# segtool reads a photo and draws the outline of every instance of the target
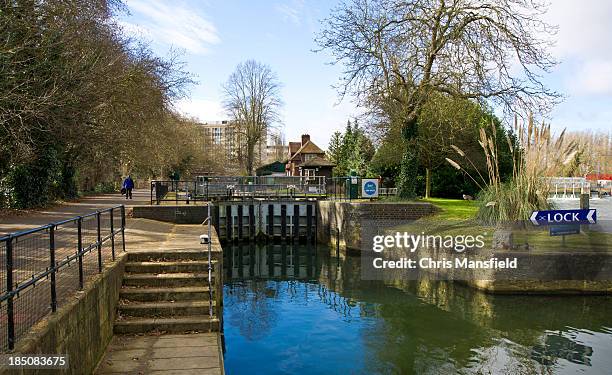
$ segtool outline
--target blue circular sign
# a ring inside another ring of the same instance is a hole
[[[364,190],[367,195],[374,195],[376,192],[376,185],[374,182],[370,181],[369,181],[364,184]]]

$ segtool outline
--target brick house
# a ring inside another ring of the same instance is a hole
[[[301,135],[301,142],[289,142],[288,153],[288,160],[286,166],[286,172],[288,176],[323,176],[328,178],[332,176],[332,170],[335,164],[326,159],[325,152],[312,142],[308,134]]]

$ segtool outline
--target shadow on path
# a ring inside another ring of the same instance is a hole
[[[22,214],[18,213],[5,215],[0,215],[0,235],[4,235],[10,233],[28,229],[77,216],[87,214],[97,210],[115,206],[120,204],[124,204],[128,207],[136,205],[144,205],[150,203],[150,193],[146,190],[134,190],[132,200],[126,200],[125,197],[117,193],[85,197],[76,201],[59,204],[48,208],[44,208],[30,211]]]

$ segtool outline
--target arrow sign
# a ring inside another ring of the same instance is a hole
[[[572,224],[592,224],[596,223],[596,209],[574,209],[570,210],[556,210],[534,211],[530,217],[530,221],[535,225]]]

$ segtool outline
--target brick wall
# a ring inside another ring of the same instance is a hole
[[[420,202],[353,202],[319,201],[317,211],[319,227],[317,231],[317,242],[338,246],[342,249],[361,250],[361,239],[364,232],[395,226],[410,221],[435,213],[438,209],[430,203]]]

